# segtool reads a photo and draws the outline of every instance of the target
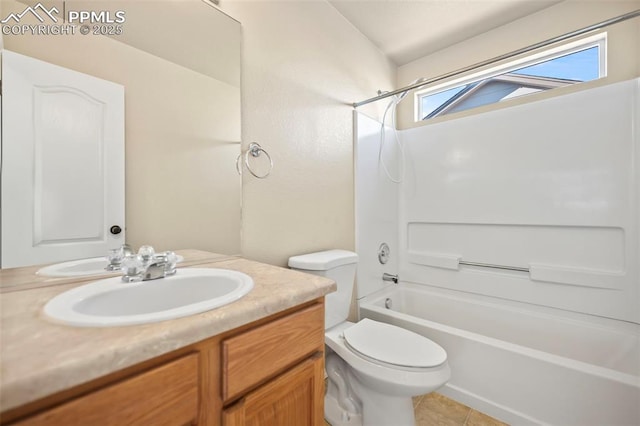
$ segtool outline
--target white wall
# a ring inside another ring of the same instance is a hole
[[[395,68],[376,47],[349,23],[325,0],[300,2],[284,1],[240,1],[223,3],[221,8],[242,23],[243,32],[242,79],[242,137],[244,150],[251,141],[258,141],[273,157],[274,169],[268,178],[259,180],[245,173],[243,177],[242,252],[245,257],[283,266],[291,255],[332,248],[354,249],[353,131],[352,102],[375,95],[377,90],[393,87],[395,79]],[[365,110],[374,116],[380,114],[379,105]]]
[[[3,35],[0,31],[0,49],[3,49],[4,47],[4,40]],[[3,11],[2,1],[0,1],[0,16],[1,17],[0,19],[4,19],[5,15]]]

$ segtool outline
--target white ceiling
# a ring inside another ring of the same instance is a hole
[[[337,10],[397,65],[402,65],[535,12],[560,2],[562,0],[328,0]]]

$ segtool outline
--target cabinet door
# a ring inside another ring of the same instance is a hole
[[[223,415],[223,426],[321,426],[323,422],[324,385],[323,376],[323,355],[318,353],[270,382],[250,393],[236,404],[224,410]]]
[[[161,366],[157,367],[133,377],[72,400],[13,424],[15,426],[87,426],[91,425],[110,426],[141,425],[168,426],[195,424],[198,414],[199,399],[198,392],[198,368],[199,358],[198,354],[190,354]]]

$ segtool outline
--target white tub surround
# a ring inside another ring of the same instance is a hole
[[[443,392],[458,401],[503,420],[518,424],[640,424],[640,355],[639,346],[640,324],[640,78],[506,108],[430,124],[399,132],[405,152],[406,171],[402,183],[392,184],[385,177],[378,162],[380,123],[356,113],[357,143],[356,173],[357,249],[363,260],[358,273],[358,295],[362,316],[399,325],[421,333],[444,347],[451,359],[452,379]],[[384,308],[385,297],[372,303],[368,295],[394,288],[404,289],[392,298],[393,311]],[[376,250],[383,240],[392,247],[391,261],[385,265],[377,263]],[[384,272],[399,275],[399,287],[381,279]],[[382,151],[388,165],[395,153]]]
[[[408,167],[406,183],[400,187],[400,275],[402,280],[633,322],[640,324],[638,226],[639,174],[640,80],[636,79],[554,98],[416,128],[403,133]],[[464,261],[520,268],[527,271],[513,271],[464,265]]]

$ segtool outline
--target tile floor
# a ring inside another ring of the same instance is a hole
[[[499,421],[491,417],[437,393],[432,393],[414,398],[414,407],[417,426],[507,426],[507,424]]]
[[[508,426],[508,425],[437,393],[431,393],[426,395],[415,397],[413,400],[417,426]],[[327,422],[325,422],[327,426],[331,425]]]

